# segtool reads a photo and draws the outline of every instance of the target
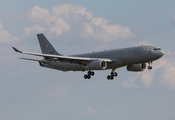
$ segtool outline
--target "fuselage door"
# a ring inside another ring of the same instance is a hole
[[[144,49],[144,53],[147,54],[149,49],[149,47],[145,47]]]
[[[128,49],[127,48],[124,52],[124,57],[127,57],[128,53]]]

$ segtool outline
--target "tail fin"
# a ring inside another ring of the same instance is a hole
[[[41,33],[42,34],[37,34],[38,39],[41,49],[42,53],[45,54],[49,54],[58,55],[62,55],[58,53],[50,43],[45,36]]]

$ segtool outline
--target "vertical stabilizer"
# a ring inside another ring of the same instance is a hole
[[[58,53],[50,43],[45,36],[41,33],[42,34],[37,34],[38,39],[41,49],[42,53],[45,54],[49,54],[58,55],[62,55]]]

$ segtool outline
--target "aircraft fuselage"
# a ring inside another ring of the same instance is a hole
[[[107,64],[107,68],[105,69],[114,69],[129,65],[136,64],[146,63],[150,61],[154,61],[158,59],[164,55],[164,51],[157,47],[150,45],[146,45],[148,46],[142,46],[126,48],[110,50],[106,50],[98,52],[88,53],[84,54],[72,55],[71,56],[77,57],[81,57],[100,58],[108,58],[113,60],[113,62],[108,62]],[[53,61],[47,64],[44,64],[40,66],[46,67],[63,71],[81,71],[90,70],[85,65],[67,62],[57,61],[59,60],[53,60]],[[103,69],[99,69],[97,70],[101,70]]]

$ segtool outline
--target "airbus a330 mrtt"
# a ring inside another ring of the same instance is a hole
[[[15,51],[20,53],[32,55],[44,57],[44,59],[42,60],[33,59],[25,58],[20,58],[26,60],[38,61],[41,67],[43,67],[64,71],[89,71],[84,76],[85,79],[90,79],[92,75],[93,76],[95,75],[94,70],[103,70],[112,69],[111,73],[107,77],[108,80],[112,80],[117,76],[117,72],[115,72],[115,69],[126,66],[126,67],[128,71],[133,71],[137,72],[140,71],[144,71],[146,68],[146,63],[148,63],[148,69],[151,70],[152,68],[152,62],[162,57],[165,53],[160,47],[158,47],[150,45],[141,45],[143,46],[125,48],[121,49],[107,50],[102,51],[83,54],[65,56],[57,52],[43,34],[37,34],[38,40],[41,48],[42,54],[38,53],[28,52],[21,51],[13,47]]]

